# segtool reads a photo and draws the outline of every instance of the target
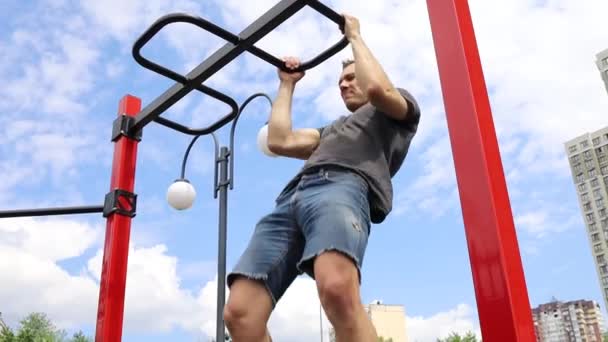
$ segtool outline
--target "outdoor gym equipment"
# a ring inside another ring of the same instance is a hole
[[[175,84],[141,110],[141,100],[131,95],[124,96],[119,103],[118,116],[113,125],[112,140],[115,144],[110,188],[103,205],[91,206],[0,211],[0,218],[7,217],[100,213],[107,219],[96,328],[96,342],[114,342],[121,341],[128,252],[131,221],[136,213],[136,195],[133,190],[138,146],[143,128],[152,121],[185,134],[197,136],[209,134],[233,121],[230,147],[218,147],[216,138],[216,164],[214,196],[220,193],[220,206],[218,276],[217,341],[224,340],[224,329],[222,317],[225,262],[226,216],[227,187],[233,188],[233,147],[234,125],[245,104],[240,108],[232,98],[206,86],[202,83],[245,51],[249,52],[276,67],[286,70],[281,60],[256,47],[255,43],[303,8],[309,6],[343,28],[343,18],[318,0],[282,0],[236,36],[201,18],[179,13],[165,16],[156,21],[133,45],[133,57],[142,66],[174,80]],[[484,341],[535,342],[535,334],[522,264],[487,92],[467,0],[426,0],[428,10],[451,142],[482,336]],[[176,21],[193,24],[223,39],[228,42],[186,75],[181,75],[147,59],[140,54],[140,49],[164,27]],[[201,128],[190,128],[162,117],[162,113],[194,89],[229,105],[231,111],[211,125]],[[303,63],[296,71],[308,70],[323,62],[345,47],[348,43],[345,37],[336,44],[309,61]],[[180,181],[185,181],[184,165]]]

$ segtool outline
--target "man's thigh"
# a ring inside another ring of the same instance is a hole
[[[296,265],[302,254],[304,241],[301,233],[297,227],[291,213],[288,203],[279,203],[273,212],[263,217],[257,224],[248,245],[232,271],[228,274],[227,283],[229,288],[239,276],[259,281],[264,285],[270,296],[273,308],[299,273]]]
[[[368,200],[367,196],[368,190],[366,182],[359,176],[349,172],[328,169],[303,179],[299,191],[296,195],[296,217],[305,238],[306,242],[302,257],[298,264],[299,269],[314,278],[314,272],[313,267],[315,258],[324,252],[329,251],[339,252],[347,257],[355,266],[360,279],[360,270],[362,266],[371,226]]]

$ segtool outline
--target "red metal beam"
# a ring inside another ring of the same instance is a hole
[[[484,341],[536,342],[528,294],[502,164],[489,101],[467,0],[427,0],[428,9],[442,89],[457,179],[482,334]]]
[[[123,321],[125,290],[127,273],[128,253],[130,235],[131,217],[116,213],[108,216],[107,221],[102,269],[100,287],[96,331],[96,342],[121,342]],[[122,136],[115,142],[110,191],[117,189],[134,192],[137,149],[138,141]],[[121,99],[117,116],[125,115],[134,117],[141,109],[141,99],[128,95]]]

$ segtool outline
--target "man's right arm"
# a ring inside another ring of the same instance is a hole
[[[274,153],[282,156],[300,159],[307,159],[317,147],[320,141],[320,133],[318,129],[308,128],[293,130],[291,116],[292,100],[296,82],[292,80],[281,80],[277,96],[272,106],[270,118],[268,125],[268,148]]]

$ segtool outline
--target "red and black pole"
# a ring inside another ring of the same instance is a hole
[[[114,123],[112,139],[115,143],[110,187],[110,191],[106,196],[104,211],[104,216],[107,220],[101,276],[96,329],[96,342],[116,342],[121,341],[123,322],[125,294],[131,222],[136,210],[136,196],[133,192],[135,180],[137,149],[141,134],[134,134],[129,131],[135,116],[141,110],[141,99],[128,95],[121,99],[119,106],[118,117]]]

